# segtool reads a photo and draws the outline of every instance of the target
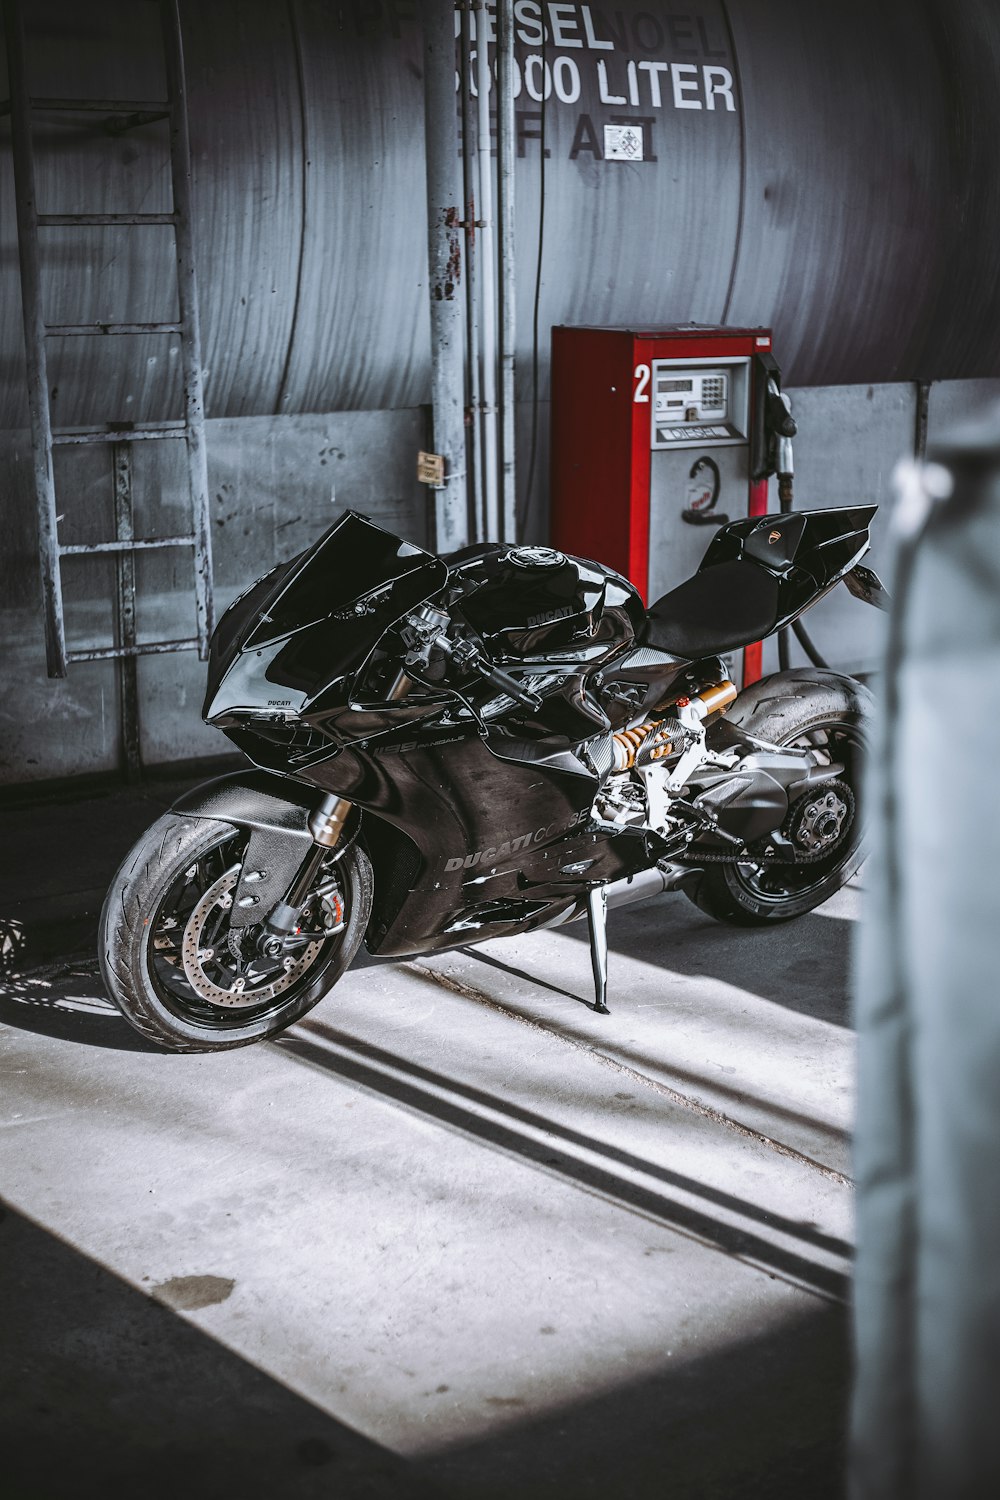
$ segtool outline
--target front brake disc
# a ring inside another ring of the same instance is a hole
[[[214,1005],[230,1008],[246,1008],[271,1000],[291,987],[306,971],[321,951],[324,941],[310,941],[292,958],[285,958],[285,968],[273,980],[255,983],[250,972],[242,974],[229,972],[226,959],[234,961],[229,946],[203,947],[202,937],[211,916],[221,911],[224,919],[232,904],[232,893],[238,883],[241,866],[235,865],[212,884],[204,893],[192,911],[184,928],[181,949],[183,967],[187,980],[200,998]]]

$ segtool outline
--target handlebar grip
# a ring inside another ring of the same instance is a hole
[[[541,707],[542,700],[538,695],[525,688],[502,669],[490,663],[482,662],[480,668],[486,680],[493,686],[512,698],[523,706],[535,710]]]

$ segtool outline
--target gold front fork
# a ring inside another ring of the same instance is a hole
[[[330,793],[310,815],[308,822],[309,830],[315,843],[328,849],[336,846],[342,833],[344,825],[353,805],[349,800]]]

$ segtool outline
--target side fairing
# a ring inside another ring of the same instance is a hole
[[[407,740],[405,730],[367,748],[352,747],[304,773],[316,785],[349,798],[378,819],[367,818],[365,827],[375,871],[375,904],[367,941],[371,952],[396,956],[441,946],[442,934],[454,934],[454,943],[517,930],[532,914],[533,906],[575,897],[586,880],[606,881],[649,864],[644,840],[628,832],[613,838],[588,827],[598,778],[571,754],[557,752],[548,760],[512,758],[515,743],[505,736],[497,739],[504,756],[494,753],[489,740],[465,729],[422,745]]]

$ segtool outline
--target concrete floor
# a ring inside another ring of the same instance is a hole
[[[679,895],[611,914],[612,1016],[593,1015],[585,929],[574,927],[406,964],[360,963],[304,1021],[274,1042],[218,1056],[175,1057],[150,1050],[106,1002],[89,953],[58,953],[60,929],[79,947],[117,857],[169,795],[151,793],[1,814],[8,837],[0,910],[26,922],[30,945],[0,998],[0,1187],[7,1209],[0,1226],[0,1403],[6,1498],[45,1500],[121,1487],[144,1496],[400,1496],[811,1500],[842,1494],[851,1190],[847,1179],[853,1060],[846,995],[849,936],[861,896],[854,888],[800,921],[764,934],[717,927]],[[79,862],[64,862],[29,896],[15,875],[44,828],[86,840]]]

